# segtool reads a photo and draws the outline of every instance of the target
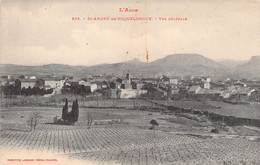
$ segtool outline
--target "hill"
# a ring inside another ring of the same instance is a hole
[[[209,76],[218,77],[222,76],[225,71],[225,67],[222,66],[222,65],[215,61],[198,54],[172,54],[174,55],[169,55],[161,59],[154,61],[149,64],[149,70],[153,70],[155,74],[159,76],[163,74],[170,76],[174,76],[174,75],[178,76],[193,75],[204,75]]]
[[[235,68],[236,69],[235,71],[237,75],[239,75],[240,78],[247,78],[260,79],[260,56],[253,56],[250,61],[244,64],[240,65]]]
[[[219,63],[227,68],[232,69],[236,68],[236,67],[245,63],[249,61],[242,61],[230,60],[226,59],[228,60],[223,59],[225,60],[220,60],[216,61],[219,62]]]
[[[19,75],[23,74],[28,75],[40,75],[53,74],[59,76],[66,75],[70,75],[76,78],[82,78],[88,75],[99,74],[105,74],[110,75],[123,76],[127,71],[131,72],[134,77],[160,77],[161,75],[174,76],[199,75],[210,76],[216,79],[219,79],[227,77],[237,77],[238,73],[241,77],[249,75],[251,79],[251,77],[256,77],[260,75],[258,70],[260,70],[259,66],[260,62],[260,57],[258,56],[253,57],[249,62],[242,65],[240,65],[235,68],[230,67],[226,67],[220,63],[208,58],[198,54],[173,54],[149,63],[143,62],[138,59],[134,59],[130,61],[123,62],[110,64],[102,64],[91,66],[75,66],[59,64],[52,64],[37,66],[24,66],[20,65],[4,64],[0,65],[0,74],[15,74]]]
[[[80,71],[84,66],[74,66],[59,64],[52,64],[37,66],[29,66],[17,65],[7,64],[3,64],[1,65],[0,66],[0,71],[1,75],[6,74],[10,74],[23,75],[21,74],[30,75],[46,75],[50,74],[59,75],[64,75],[64,73],[71,75],[76,72]]]

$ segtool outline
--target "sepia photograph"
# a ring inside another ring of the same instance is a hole
[[[0,0],[0,165],[7,165],[138,165],[260,165],[260,0],[221,0],[215,1],[197,0],[76,0]]]

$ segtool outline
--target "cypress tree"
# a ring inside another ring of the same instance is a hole
[[[68,101],[66,97],[65,105],[63,107],[62,114],[62,118],[65,122],[68,118]]]
[[[68,102],[66,98],[66,102],[63,108],[62,115],[62,119],[67,122],[72,123],[74,123],[78,121],[79,113],[78,102],[77,98],[75,102],[74,100],[72,104],[72,109],[69,113],[68,110]]]
[[[71,122],[75,122],[75,102],[73,99],[72,109],[70,113],[69,119]]]
[[[77,122],[78,121],[79,113],[78,100],[76,98],[75,107],[75,122]]]

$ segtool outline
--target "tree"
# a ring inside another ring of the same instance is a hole
[[[68,101],[67,98],[64,107],[63,105],[62,113],[62,117],[64,124],[72,124],[78,121],[79,116],[79,112],[78,102],[77,98],[76,101],[73,101],[72,108],[72,109],[69,113],[68,110]]]
[[[76,98],[76,101],[73,101],[72,108],[72,109],[68,114],[68,121],[74,123],[78,121],[79,113],[78,102]]]
[[[93,120],[93,116],[89,111],[87,114],[87,124],[88,128],[90,128],[92,124]]]
[[[75,114],[74,121],[77,122],[79,117],[79,113],[78,100],[76,99],[74,108],[76,108],[74,110]]]
[[[62,111],[62,117],[63,121],[66,121],[68,117],[68,101],[66,98],[65,104]]]
[[[30,131],[35,130],[37,125],[38,125],[38,120],[40,117],[40,113],[38,112],[33,113],[35,114],[30,115],[28,120],[27,121],[27,125],[31,126],[30,127]]]

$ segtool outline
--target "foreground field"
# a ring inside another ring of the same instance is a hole
[[[11,108],[1,109],[1,135],[0,142],[1,148],[6,148],[16,152],[25,150],[29,153],[36,152],[43,153],[48,152],[71,159],[95,162],[102,164],[203,164],[259,164],[260,142],[255,139],[259,138],[259,131],[256,129],[251,133],[241,136],[237,133],[223,132],[219,134],[214,134],[210,133],[209,128],[205,123],[196,123],[185,118],[153,112],[119,109],[92,109],[80,108],[80,118],[78,123],[73,126],[52,124],[54,116],[61,116],[61,108],[43,107],[9,107]],[[29,131],[29,127],[26,123],[28,117],[37,111],[41,117],[35,131]],[[119,123],[94,125],[87,127],[87,117],[90,113],[95,121],[119,120]],[[152,119],[156,119],[160,125],[154,129],[150,130],[151,125],[149,123]],[[4,164],[13,164],[5,160],[0,160]],[[1,154],[6,153],[2,149]]]
[[[251,104],[238,104],[236,105],[228,103],[217,101],[195,101],[197,100],[187,101],[182,100],[180,101],[155,101],[166,105],[171,105],[176,107],[187,108],[191,108],[201,110],[203,111],[204,110],[218,114],[226,116],[232,116],[244,118],[255,119],[260,119],[260,105],[259,103]]]

